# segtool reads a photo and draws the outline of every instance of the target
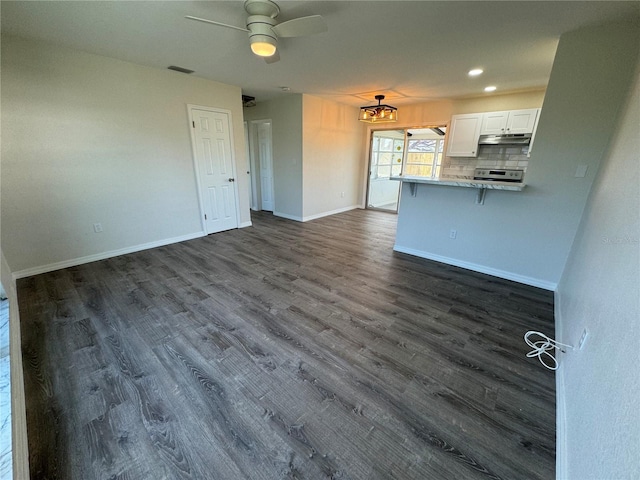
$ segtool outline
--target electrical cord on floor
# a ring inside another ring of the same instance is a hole
[[[558,342],[539,332],[535,331],[528,331],[524,336],[525,341],[533,350],[525,355],[529,358],[538,357],[539,361],[547,368],[551,370],[557,370],[559,365],[558,362],[553,354],[548,352],[556,350],[557,349],[563,352],[565,351],[560,347],[567,347],[573,349],[573,346]],[[536,335],[542,338],[541,340],[534,341],[530,339],[530,337]],[[554,363],[550,364],[544,359],[549,356]]]

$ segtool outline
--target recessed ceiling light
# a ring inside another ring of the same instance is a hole
[[[496,90],[498,88],[495,86],[488,86],[484,88],[485,93],[486,92],[492,92]]]
[[[469,71],[468,74],[470,76],[477,76],[483,73],[483,70],[479,68],[477,68]]]

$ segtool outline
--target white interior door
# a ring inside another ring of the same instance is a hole
[[[257,123],[257,142],[260,172],[261,210],[274,211],[273,173],[271,121],[261,121]]]
[[[192,126],[192,137],[204,229],[207,234],[214,233],[238,227],[237,203],[237,193],[235,179],[235,169],[232,145],[231,124],[230,112],[189,107]]]

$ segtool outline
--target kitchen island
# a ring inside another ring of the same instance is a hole
[[[427,179],[423,177],[397,176],[391,178],[402,183],[394,251],[412,255],[550,290],[554,290],[556,283],[548,275],[548,265],[554,263],[540,260],[540,256],[552,252],[557,228],[553,228],[549,221],[557,202],[548,196],[532,174],[526,183],[485,181],[462,178]],[[548,202],[548,214],[531,216],[532,205],[542,201]],[[544,248],[539,247],[542,241]]]

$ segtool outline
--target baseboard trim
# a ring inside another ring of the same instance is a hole
[[[357,205],[351,205],[353,206],[344,207],[330,211],[303,217],[295,216],[274,211],[272,215],[295,221],[301,222],[305,222],[337,214],[356,209],[363,208]]]
[[[351,205],[353,206],[344,207],[330,211],[303,217],[303,222],[309,221],[317,219],[324,217],[333,215],[360,208],[355,205]]]
[[[242,222],[239,226],[238,228],[244,228],[252,226],[252,222],[250,221],[246,221],[248,222]]]
[[[205,236],[205,232],[197,232],[191,234],[175,237],[119,249],[53,263],[46,265],[35,267],[13,272],[13,279],[16,280],[22,278],[71,267],[106,259],[122,255],[159,247],[181,242],[191,240]]]
[[[273,215],[279,217],[283,218],[300,222],[303,222],[303,218],[298,216],[291,215],[280,212],[273,211]]]
[[[482,265],[464,261],[453,258],[438,255],[414,249],[404,247],[396,244],[392,249],[395,251],[423,258],[474,271],[536,287],[551,291],[555,291],[557,287],[557,283],[550,282],[502,270],[496,269]]]

